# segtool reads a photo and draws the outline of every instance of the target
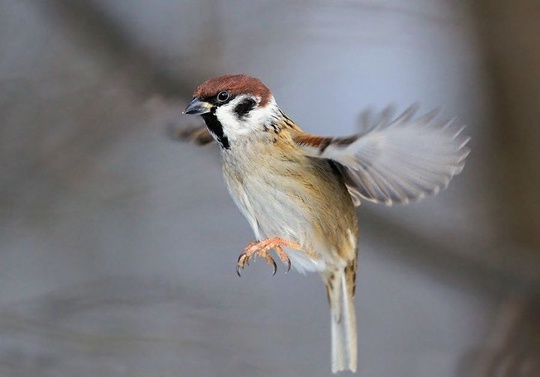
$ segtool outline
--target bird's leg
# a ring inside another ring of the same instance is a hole
[[[276,274],[277,266],[273,258],[267,253],[270,249],[274,248],[276,252],[282,261],[284,263],[288,265],[288,272],[290,269],[291,263],[289,258],[282,248],[282,246],[289,247],[298,250],[303,251],[302,246],[295,242],[285,240],[278,237],[274,237],[259,241],[250,243],[239,256],[237,264],[237,273],[240,277],[240,269],[243,269],[246,264],[249,264],[249,259],[257,255],[260,255],[264,257],[268,264],[273,266],[273,274]]]

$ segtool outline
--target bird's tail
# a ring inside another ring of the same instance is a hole
[[[332,372],[336,373],[340,371],[348,370],[355,372],[357,368],[357,342],[356,319],[354,302],[356,265],[356,260],[343,269],[337,270],[332,274],[325,276],[325,280],[330,307],[331,315],[332,357]]]

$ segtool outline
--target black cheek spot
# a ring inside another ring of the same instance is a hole
[[[255,107],[256,103],[253,99],[249,98],[247,98],[240,102],[234,109],[234,111],[238,118],[241,119],[245,118],[250,111]]]

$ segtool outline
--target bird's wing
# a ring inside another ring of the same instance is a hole
[[[435,121],[436,111],[415,118],[416,108],[412,106],[394,120],[390,109],[383,111],[377,119],[364,116],[364,131],[360,134],[348,137],[321,137],[299,132],[292,137],[295,142],[308,156],[332,160],[338,163],[348,189],[356,203],[361,199],[389,205],[396,203],[405,203],[436,193],[447,186],[452,177],[462,171],[469,149],[466,145],[469,138],[462,133],[464,127],[456,128],[453,121]]]
[[[181,140],[192,141],[199,145],[203,146],[212,143],[214,140],[210,133],[205,125],[200,126],[184,127],[177,131],[173,137]]]

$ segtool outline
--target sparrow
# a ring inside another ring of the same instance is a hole
[[[271,92],[259,79],[243,74],[235,74],[209,79],[198,87],[184,113],[201,115],[208,131],[199,128],[187,131],[184,136],[205,145],[213,138],[220,146],[224,179],[231,197],[247,220],[255,235],[256,241],[249,244],[240,255],[236,266],[238,274],[255,256],[262,256],[276,270],[276,264],[269,252],[272,248],[283,262],[301,272],[318,272],[325,284],[331,315],[332,368],[333,373],[345,370],[357,371],[357,339],[355,306],[354,302],[358,247],[358,226],[355,208],[362,200],[389,205],[409,202],[436,193],[447,186],[452,177],[462,171],[469,150],[466,146],[469,138],[462,134],[463,128],[455,128],[452,121],[446,122],[435,121],[437,111],[415,118],[416,109],[412,107],[394,119],[392,111],[386,110],[376,119],[367,122],[361,134],[345,137],[325,137],[306,133],[279,108]]]

